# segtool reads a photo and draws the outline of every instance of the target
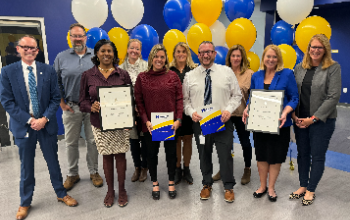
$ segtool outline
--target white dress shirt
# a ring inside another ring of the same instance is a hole
[[[211,83],[212,89],[212,105],[216,106],[222,111],[228,110],[231,114],[241,103],[242,96],[240,88],[238,82],[232,69],[226,66],[220,65],[214,63],[210,68]],[[185,114],[191,117],[194,112],[196,112],[196,109],[204,107],[204,100],[205,84],[206,70],[203,66],[199,66],[187,73],[186,74],[183,85],[183,92],[184,108]]]
[[[22,65],[23,75],[26,88],[28,96],[29,104],[29,113],[32,114],[33,114],[33,109],[30,97],[29,86],[29,78],[28,80],[29,74],[29,70],[26,68],[30,65],[28,65],[22,61],[21,60]],[[33,68],[32,71],[34,74],[36,82],[37,84],[37,72],[35,60],[30,66]],[[30,122],[31,118],[27,121]]]

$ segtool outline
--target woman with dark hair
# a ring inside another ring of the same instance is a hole
[[[192,122],[192,118],[188,116],[183,113],[182,124],[177,133],[178,137],[177,142],[177,160],[175,176],[175,184],[179,184],[182,178],[183,177],[187,183],[191,185],[193,184],[193,180],[192,176],[190,172],[189,166],[192,154],[192,141],[193,135]],[[193,62],[189,46],[183,42],[179,42],[175,47],[173,53],[173,60],[170,64],[170,70],[174,71],[179,77],[182,83],[187,72],[188,72],[197,67],[197,65]],[[183,157],[183,171],[181,168],[182,155]],[[181,146],[183,141],[183,147]]]
[[[182,87],[181,82],[177,74],[169,69],[168,59],[165,47],[161,44],[157,44],[152,49],[149,55],[148,64],[148,70],[139,74],[136,81],[135,88],[135,98],[138,110],[143,123],[142,124],[142,130],[144,134],[146,142],[148,154],[148,159],[147,159],[149,171],[153,185],[152,197],[156,200],[160,199],[159,182],[158,184],[157,174],[158,156],[160,145],[160,141],[152,141],[152,133],[151,112],[173,112],[174,122],[172,128],[175,133],[181,124],[183,109],[183,104]],[[173,200],[176,196],[175,184],[176,152],[176,134],[175,136],[175,140],[168,140],[164,142],[169,179],[169,197]]]
[[[94,57],[91,58],[95,66],[82,74],[79,103],[81,112],[91,112],[90,117],[93,132],[99,154],[103,155],[103,167],[108,188],[107,194],[104,200],[104,205],[109,208],[113,205],[115,196],[114,185],[114,169],[113,160],[115,157],[119,186],[119,194],[118,205],[122,207],[126,206],[128,202],[127,194],[124,185],[125,181],[126,161],[125,154],[129,148],[129,131],[125,130],[119,130],[102,132],[100,128],[100,121],[99,114],[100,106],[97,95],[97,86],[132,85],[128,72],[117,67],[119,61],[117,50],[113,42],[104,39],[97,42],[94,48]]]
[[[305,206],[311,205],[316,197],[315,192],[317,186],[324,172],[326,155],[330,140],[335,129],[337,113],[336,105],[338,104],[341,93],[341,68],[339,64],[331,58],[331,46],[328,38],[322,34],[317,34],[311,38],[302,63],[297,65],[294,72],[300,96],[300,101],[296,111],[292,115],[298,153],[297,159],[300,185],[299,189],[290,194],[289,199],[298,199],[303,196],[302,205]]]

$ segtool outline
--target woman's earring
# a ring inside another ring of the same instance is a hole
[[[99,58],[97,56],[97,61],[99,61]]]

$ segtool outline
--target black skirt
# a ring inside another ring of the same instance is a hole
[[[192,118],[184,114],[183,113],[182,123],[180,127],[178,129],[176,133],[178,137],[179,136],[192,135],[193,133],[193,127],[192,129],[193,123]]]
[[[255,150],[256,158],[257,162],[266,162],[269,164],[275,164],[284,163],[286,159],[290,141],[290,127],[284,127],[280,129],[280,135],[258,132],[254,132],[253,134]]]

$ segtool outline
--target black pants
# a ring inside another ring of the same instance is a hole
[[[157,180],[157,174],[158,156],[160,145],[160,141],[152,141],[152,136],[149,132],[145,132],[144,135],[147,147],[148,157],[147,156],[148,167],[152,182],[156,182]],[[164,145],[166,157],[167,167],[168,169],[169,181],[174,181],[175,177],[176,161],[177,161],[176,152],[176,137],[175,135],[175,140],[164,141]]]
[[[251,167],[252,153],[252,147],[250,141],[250,132],[246,130],[245,125],[242,120],[242,117],[238,117],[232,116],[231,119],[231,121],[234,125],[240,141],[241,146],[242,146],[244,161],[245,163],[245,167]]]
[[[233,142],[233,124],[229,121],[225,123],[226,130],[219,132],[211,134],[205,136],[205,144],[200,144],[199,136],[201,132],[200,124],[198,122],[193,124],[194,135],[198,150],[199,154],[200,163],[200,167],[203,177],[202,184],[211,186],[213,183],[212,175],[213,171],[212,159],[213,145],[215,143],[218,155],[220,167],[220,172],[223,183],[225,189],[232,189],[235,184],[235,180],[233,174],[233,159],[231,155],[231,151]]]
[[[134,163],[134,166],[140,168],[140,167],[145,168],[147,168],[147,145],[146,145],[144,136],[139,136],[139,139],[130,139],[131,152]],[[142,161],[141,159],[142,157]]]

